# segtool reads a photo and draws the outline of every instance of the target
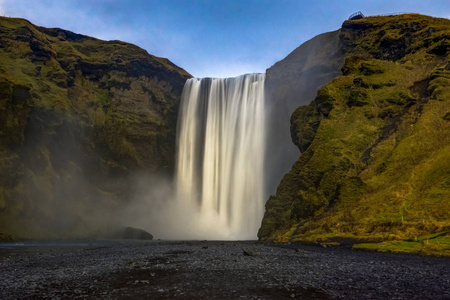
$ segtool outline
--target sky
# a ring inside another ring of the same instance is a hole
[[[437,17],[450,18],[450,0],[376,0],[372,1],[360,0],[342,0],[338,1],[324,0],[140,0],[133,1],[106,0],[0,0],[0,16],[25,18],[36,25],[47,27],[56,27],[105,40],[120,40],[135,44],[156,56],[165,57],[184,69],[195,77],[232,77],[247,73],[261,73],[286,56],[301,44],[319,34],[339,29],[344,21],[354,12],[360,11],[365,15],[376,15],[403,12],[418,13]]]

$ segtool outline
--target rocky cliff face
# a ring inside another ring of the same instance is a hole
[[[186,80],[191,77],[187,72],[163,58],[154,57],[139,47],[119,41],[104,41],[63,30],[38,27],[22,19],[0,18],[0,233],[26,237],[43,237],[75,235],[80,232],[93,232],[112,220],[99,221],[98,214],[108,215],[112,208],[119,208],[127,201],[133,186],[132,174],[143,171],[160,174],[170,173],[173,168],[177,109],[182,89]]]
[[[376,241],[416,239],[421,236],[436,233],[445,234],[450,228],[450,103],[449,20],[416,15],[398,15],[400,16],[371,17],[344,22],[339,34],[340,41],[346,52],[341,75],[322,87],[311,104],[297,108],[291,119],[291,138],[303,153],[280,183],[275,196],[271,196],[266,205],[266,211],[259,234],[260,240],[291,241],[324,241],[339,237],[346,237]]]
[[[344,60],[345,53],[342,42],[339,38],[340,30],[322,34],[306,42],[292,52],[284,59],[267,70],[266,75],[266,102],[268,106],[268,117],[271,125],[268,129],[266,148],[268,152],[266,164],[267,175],[266,194],[274,193],[279,182],[285,173],[289,171],[293,163],[298,159],[299,153],[298,148],[292,143],[290,133],[290,118],[295,109],[301,105],[307,105],[312,102],[319,88],[341,74],[340,70]]]

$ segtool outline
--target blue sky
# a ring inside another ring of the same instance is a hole
[[[107,40],[121,40],[135,44],[145,49],[151,54],[167,58],[196,77],[229,77],[252,72],[263,72],[276,62],[282,59],[302,43],[320,33],[336,30],[349,15],[356,11],[361,11],[366,15],[374,15],[401,12],[410,12],[448,18],[450,17],[450,0],[408,0],[372,1],[356,0],[352,1],[308,0],[153,0],[143,1],[87,0],[0,0],[0,15],[25,18],[37,25],[48,27],[57,27]]]

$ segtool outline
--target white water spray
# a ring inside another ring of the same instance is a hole
[[[201,238],[222,239],[255,239],[263,214],[263,196],[265,141],[264,81],[266,74],[248,74],[233,78],[219,79],[215,78],[189,79],[185,85],[182,95],[178,125],[178,138],[176,180],[178,206],[186,209],[186,213],[190,213],[192,230],[200,230],[203,235]]]

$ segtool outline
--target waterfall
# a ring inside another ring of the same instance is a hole
[[[202,223],[205,230],[214,228],[213,232],[219,232],[216,239],[255,239],[263,214],[264,203],[263,194],[265,142],[265,119],[264,86],[265,74],[248,74],[233,78],[220,79],[218,78],[190,79],[186,82],[182,95],[178,123],[176,180],[177,200],[197,213],[194,217],[202,219],[196,221]]]

